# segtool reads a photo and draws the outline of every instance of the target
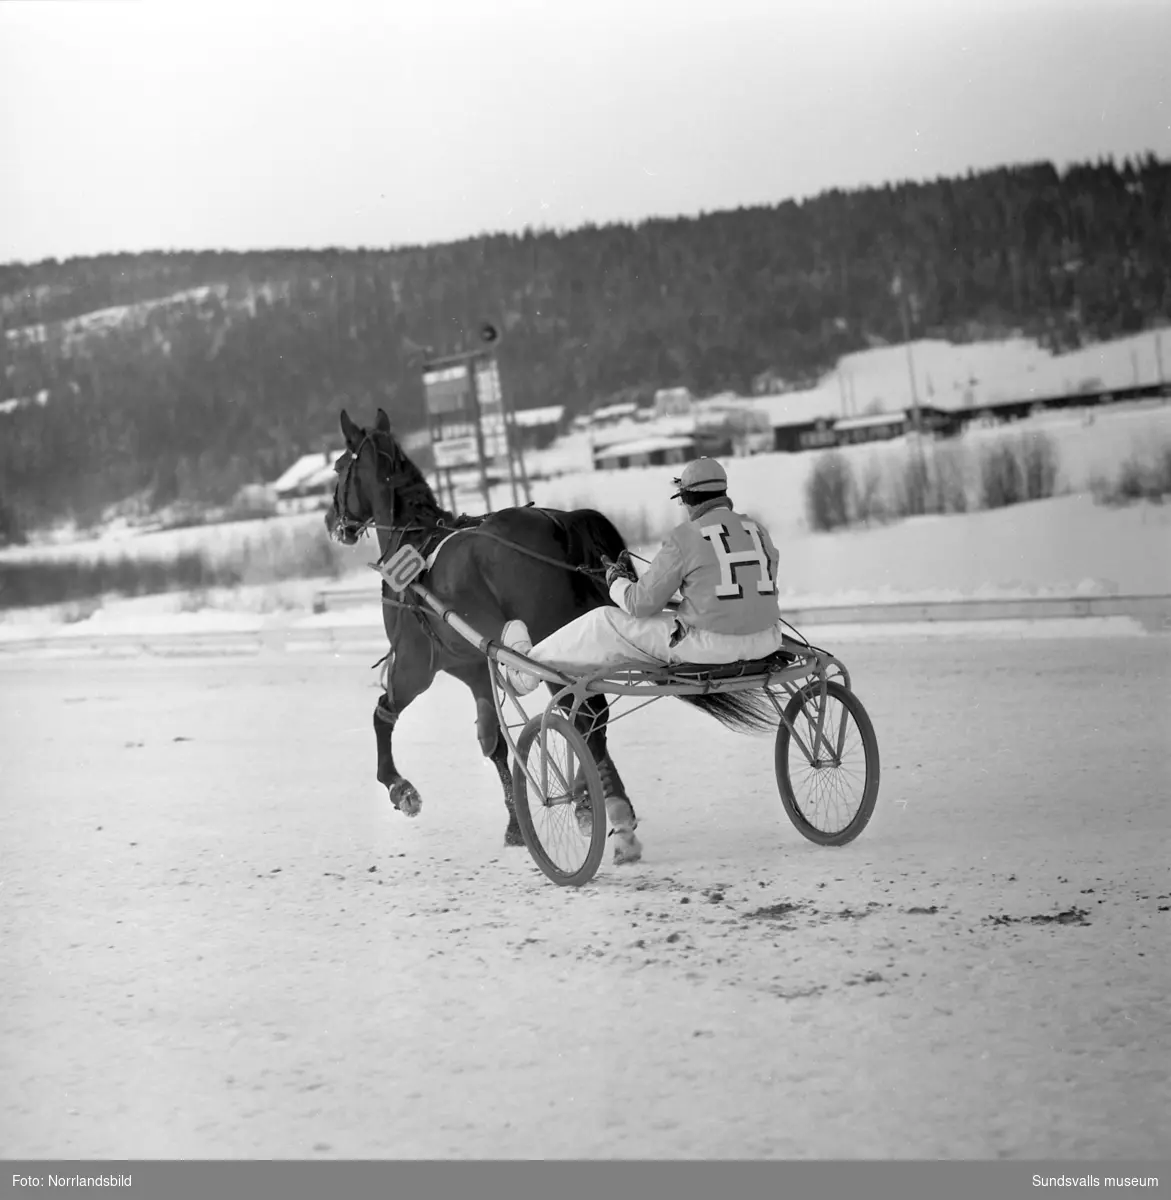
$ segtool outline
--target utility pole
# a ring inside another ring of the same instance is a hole
[[[486,512],[492,512],[490,489],[487,474],[484,439],[482,426],[477,375],[474,360],[467,363],[468,380],[471,398],[480,475],[481,488]]]
[[[901,283],[896,276],[896,283],[899,289],[895,293],[899,300],[899,305],[902,322],[909,375],[913,415],[913,423],[916,430],[920,430],[920,418],[918,394],[911,342],[910,324],[906,297],[902,294]]]
[[[494,351],[486,358],[493,379],[499,402],[514,507],[519,506],[516,477],[518,471],[527,504],[531,501],[531,491],[514,409],[510,397],[501,380],[498,361]],[[486,322],[480,328],[480,338],[486,345],[494,345],[499,339],[499,333],[495,326]]]
[[[907,300],[900,275],[896,274],[891,286],[891,292],[898,301],[904,337],[910,381],[912,408],[912,424],[920,470],[925,485],[926,481],[926,467],[921,420],[911,341],[910,323]]]
[[[500,390],[507,452],[514,507],[519,506],[514,465],[514,456],[524,492],[526,505],[531,499],[531,493],[519,431],[519,425],[509,397],[501,383]]]
[[[524,455],[524,449],[520,433],[520,427],[509,401],[508,411],[513,436],[509,443],[515,455],[519,471],[526,504],[531,503],[531,490]]]

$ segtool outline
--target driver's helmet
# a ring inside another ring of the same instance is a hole
[[[728,483],[726,472],[719,462],[709,457],[701,457],[686,464],[680,476],[674,478],[673,482],[677,489],[672,495],[672,499],[677,498],[682,491],[718,494],[726,492]]]

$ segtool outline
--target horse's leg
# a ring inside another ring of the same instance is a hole
[[[400,775],[393,756],[393,731],[401,714],[412,701],[429,687],[435,677],[427,636],[418,626],[414,626],[417,636],[407,632],[413,626],[404,626],[397,637],[387,677],[387,688],[376,704],[373,720],[377,752],[377,778],[388,790],[389,799],[394,807],[408,816],[417,816],[421,809],[421,798],[413,784]]]
[[[490,669],[485,661],[460,670],[448,671],[467,685],[471,691],[476,703],[476,726],[477,736],[482,752],[494,765],[501,783],[508,819],[504,840],[505,846],[523,846],[524,842],[515,811],[508,742],[500,728],[494,701]]]
[[[607,814],[615,842],[614,863],[619,864],[638,862],[642,855],[642,845],[634,831],[638,824],[635,812],[615,763],[609,753],[607,739],[607,727],[609,716],[609,702],[603,694],[589,697],[581,707],[578,723],[597,765],[602,784]],[[579,808],[577,812],[579,826],[588,833],[591,821],[588,809]]]

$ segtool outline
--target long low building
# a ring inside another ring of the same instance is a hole
[[[524,409],[514,410],[513,416],[517,425],[523,428],[538,428],[559,425],[563,420],[565,409],[565,405],[555,405]]]
[[[344,452],[339,449],[335,451],[317,452],[303,455],[268,487],[275,496],[278,512],[288,513],[329,506],[336,480],[334,465]]]
[[[595,450],[593,460],[595,469],[604,470],[672,464],[685,462],[697,455],[696,439],[692,436],[665,436],[647,438],[610,445]]]

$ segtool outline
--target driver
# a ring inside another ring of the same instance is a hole
[[[609,563],[605,577],[613,604],[592,609],[533,646],[527,627],[518,619],[505,623],[500,640],[503,646],[565,672],[578,675],[631,664],[725,663],[763,658],[781,649],[784,637],[777,597],[778,553],[768,531],[759,521],[735,510],[727,494],[727,474],[718,461],[705,456],[688,463],[674,482],[675,492],[688,517],[672,530],[640,580],[628,565]],[[520,695],[533,691],[540,681],[531,673],[507,669],[507,677]],[[677,590],[682,598],[676,611],[664,611],[667,603]]]

